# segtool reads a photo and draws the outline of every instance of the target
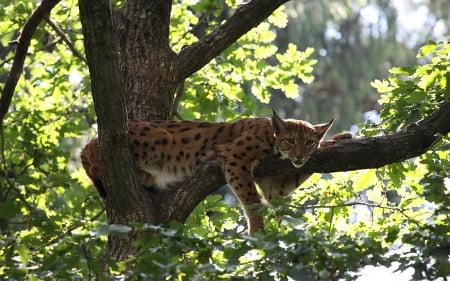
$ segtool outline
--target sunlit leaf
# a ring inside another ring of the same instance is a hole
[[[377,183],[376,172],[376,171],[372,169],[368,169],[360,172],[354,178],[354,191],[356,192],[360,192],[364,190],[372,187]]]

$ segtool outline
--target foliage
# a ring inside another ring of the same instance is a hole
[[[178,109],[184,119],[197,119],[217,121],[235,119],[237,113],[242,116],[267,115],[269,110],[258,110],[258,102],[265,104],[269,102],[271,95],[270,89],[279,90],[291,99],[299,98],[299,82],[309,83],[313,82],[312,67],[317,61],[309,58],[314,51],[311,47],[301,51],[291,43],[282,54],[274,44],[276,37],[275,28],[284,28],[287,23],[287,17],[282,7],[271,15],[266,22],[253,29],[211,62],[196,73],[185,82],[183,95]],[[174,6],[172,26],[179,30],[173,32],[174,43],[173,48],[179,51],[184,45],[194,43],[197,39],[194,32],[183,32],[198,24],[198,18],[187,9],[190,3],[184,1]],[[214,27],[217,21],[210,20],[209,25]],[[221,8],[216,6],[215,13],[220,14]],[[212,31],[207,28],[204,32]],[[193,30],[199,33],[198,29]]]
[[[387,190],[396,193],[395,199],[399,207],[419,210],[426,216],[420,216],[416,210],[414,219],[415,223],[407,226],[405,232],[400,231],[399,236],[404,244],[412,247],[403,254],[391,254],[390,259],[401,261],[400,270],[411,266],[415,270],[414,277],[418,279],[426,278],[432,280],[440,276],[444,277],[450,275],[450,267],[448,263],[448,249],[450,248],[448,207],[450,203],[448,193],[450,186],[450,169],[449,136],[447,135],[434,146],[433,150],[426,153],[411,163],[412,167],[403,167],[399,164],[386,167],[390,184]],[[381,112],[382,124],[379,128],[388,131],[394,131],[418,120],[429,114],[443,104],[450,101],[450,66],[449,62],[450,52],[450,43],[438,43],[430,41],[419,50],[417,58],[428,63],[411,66],[391,69],[389,79],[384,81],[376,81],[371,84],[384,94],[379,102],[383,105]],[[415,183],[409,180],[416,179]],[[405,191],[411,194],[407,195]]]
[[[29,48],[30,55],[25,62],[24,75],[19,81],[9,114],[4,122],[1,138],[0,185],[0,276],[7,276],[9,280],[43,280],[56,279],[65,280],[69,277],[81,279],[88,277],[99,264],[93,257],[104,252],[105,239],[94,239],[93,232],[105,218],[101,207],[101,203],[87,181],[78,163],[78,150],[80,146],[80,136],[85,135],[88,127],[86,118],[93,113],[89,91],[87,69],[85,64],[74,56],[60,40],[56,32],[48,27],[38,29]],[[5,12],[0,30],[2,36],[2,82],[10,68],[14,51],[13,47],[7,47],[9,41],[16,38],[19,31],[35,7],[35,1],[1,1]],[[82,50],[82,43],[78,18],[78,12],[73,3],[62,1],[53,12],[51,19],[57,24],[67,26],[65,30],[77,50]]]
[[[448,86],[450,82],[450,44],[438,44],[434,42],[430,42],[421,48],[416,58],[430,62],[417,66],[395,67],[390,70],[391,75],[388,80],[383,81],[377,80],[371,84],[381,93],[386,93],[379,102],[382,106],[381,116],[386,122],[385,129],[392,130],[417,121],[438,108],[443,103],[450,99],[450,94],[448,90]],[[401,120],[398,116],[407,116]]]
[[[313,177],[294,195],[261,210],[269,214],[266,233],[251,237],[246,235],[239,209],[224,203],[219,195],[210,196],[200,204],[183,226],[175,222],[166,228],[148,225],[107,225],[101,202],[80,168],[77,150],[90,132],[93,115],[86,65],[61,42],[56,31],[47,25],[39,28],[30,47],[23,78],[19,82],[10,111],[4,123],[1,137],[0,194],[0,276],[13,280],[90,280],[101,275],[103,262],[109,266],[115,280],[134,275],[143,280],[287,280],[291,279],[313,280],[337,277],[352,280],[365,265],[389,265],[398,261],[400,271],[414,267],[416,279],[434,279],[450,275],[448,260],[449,239],[448,196],[450,165],[449,140],[447,135],[430,151],[418,158],[379,169]],[[312,49],[299,50],[292,44],[282,50],[274,45],[275,28],[287,25],[285,11],[281,9],[207,66],[186,81],[179,109],[183,118],[226,119],[236,118],[236,111],[245,115],[260,114],[257,102],[266,103],[272,94],[264,89],[271,88],[281,91],[291,98],[297,98],[299,81],[312,82]],[[422,48],[419,58],[424,64],[392,69],[388,80],[374,83],[385,95],[381,97],[383,122],[381,127],[366,131],[372,135],[386,129],[392,131],[427,114],[448,98],[449,44],[430,43]],[[174,5],[172,27],[173,46],[176,50],[195,41],[208,27],[201,31],[185,32],[199,22],[198,11],[215,11],[217,20],[225,8],[216,6],[216,1],[181,1]],[[0,50],[2,65],[0,79],[1,83],[10,68],[14,50],[6,45],[15,38],[34,7],[35,1],[0,1],[3,23],[0,27],[2,37]],[[107,235],[111,233],[127,233],[133,228],[148,232],[138,242],[141,251],[120,264],[110,259],[105,252]],[[82,43],[76,2],[62,0],[50,17],[57,25],[61,26],[75,48],[82,52]],[[196,2],[192,10],[186,11],[191,2]],[[233,8],[233,1],[226,1]]]

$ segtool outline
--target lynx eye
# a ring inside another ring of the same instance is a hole
[[[295,144],[295,140],[291,138],[289,139],[285,139],[284,142],[289,145],[294,146]]]
[[[311,146],[315,144],[316,143],[312,140],[307,140],[305,144],[307,146]]]

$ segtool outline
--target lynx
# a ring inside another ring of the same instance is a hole
[[[275,112],[271,118],[249,118],[230,123],[222,122],[216,123],[185,121],[156,121],[148,122],[137,120],[129,120],[129,141],[138,176],[145,186],[163,190],[191,175],[200,163],[214,158],[218,159],[226,180],[242,204],[248,223],[248,230],[250,234],[263,229],[263,217],[254,214],[258,204],[263,199],[269,202],[275,198],[289,194],[308,178],[311,174],[296,173],[286,176],[280,176],[255,178],[253,174],[254,169],[267,155],[272,154],[280,158],[289,160],[295,168],[300,168],[307,162],[311,155],[320,145],[321,141],[333,122],[316,125],[312,125],[305,121],[288,119],[283,121]],[[106,197],[107,193],[102,184],[102,164],[100,160],[97,138],[92,140],[84,148],[81,153],[82,165],[91,179],[102,197]],[[262,195],[258,193],[256,185],[258,185]]]

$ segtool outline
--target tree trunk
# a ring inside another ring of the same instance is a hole
[[[86,49],[90,69],[95,107],[98,118],[100,147],[104,172],[104,184],[109,196],[105,202],[109,223],[114,224],[146,223],[157,224],[167,221],[160,210],[165,208],[148,191],[136,182],[129,150],[126,118],[150,119],[168,119],[172,111],[173,94],[176,86],[176,55],[171,49],[168,42],[171,1],[128,1],[123,9],[114,16],[114,34],[109,1],[95,2],[80,0],[80,13],[82,17]],[[108,242],[108,251],[112,257],[121,260],[134,253],[133,244],[138,234],[132,231],[128,237],[110,235]]]
[[[98,120],[100,153],[103,165],[103,184],[109,195],[106,201],[106,209],[109,222],[117,224],[127,224],[131,222],[139,222],[143,220],[153,221],[151,209],[144,207],[151,203],[151,198],[141,196],[138,183],[134,174],[133,162],[129,150],[127,122],[121,75],[119,68],[119,59],[112,21],[110,4],[108,0],[94,1],[80,0],[80,13],[85,39],[85,47],[91,79],[94,104]],[[132,241],[111,235],[108,242],[110,255],[118,259],[123,259],[133,251]]]
[[[114,224],[144,223],[157,224],[164,224],[172,220],[184,221],[199,202],[218,187],[217,182],[224,182],[221,172],[209,176],[205,182],[194,177],[168,193],[151,193],[137,183],[130,160],[130,154],[126,145],[125,116],[122,112],[126,108],[126,117],[148,120],[167,119],[172,115],[174,93],[180,78],[184,79],[202,67],[249,30],[261,22],[286,0],[270,0],[252,1],[238,9],[235,14],[223,25],[194,45],[185,47],[178,57],[169,47],[169,34],[171,2],[162,0],[155,1],[133,0],[128,1],[122,10],[115,12],[114,18],[106,0],[95,2],[80,0],[80,9],[92,82],[95,107],[98,118],[100,146],[104,170],[105,186],[109,196],[105,202],[109,223]],[[126,238],[111,235],[108,240],[108,249],[112,257],[121,260],[134,253],[133,243],[138,235],[133,232]],[[115,36],[111,36],[111,25],[113,17]],[[208,174],[210,165],[199,170]],[[124,93],[125,101],[120,97],[120,93]],[[121,76],[116,75],[119,68]],[[117,58],[117,46],[120,51]],[[108,43],[102,45],[103,40]]]
[[[133,0],[127,2],[123,10],[117,13],[115,22],[120,48],[120,57],[122,77],[124,85],[128,118],[150,120],[167,119],[171,116],[173,103],[173,95],[176,87],[177,79],[176,54],[169,46],[169,29],[170,23],[171,1],[161,0],[155,1]]]

